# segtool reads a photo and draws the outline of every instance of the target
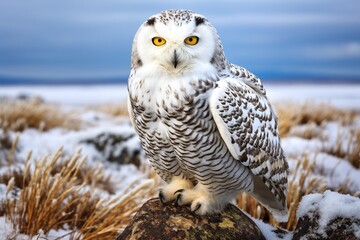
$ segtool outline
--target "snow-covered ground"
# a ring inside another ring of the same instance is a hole
[[[360,84],[307,84],[265,84],[268,96],[270,100],[276,102],[288,101],[288,100],[296,102],[303,101],[312,101],[316,102],[329,103],[337,107],[343,108],[360,109]]]
[[[325,230],[328,226],[329,223],[339,217],[345,218],[356,219],[360,219],[360,199],[352,196],[346,195],[340,195],[330,191],[325,191],[325,194],[313,194],[305,196],[302,201],[297,212],[298,217],[302,217],[307,215],[313,217],[315,211],[319,213],[319,218],[318,222],[319,224],[319,228],[316,233],[321,235],[325,235]],[[355,235],[359,240],[360,236],[360,226],[356,224],[352,224],[352,226],[348,226],[355,232]],[[341,211],[338,210],[341,209]]]
[[[38,96],[48,102],[59,103],[67,105],[73,105],[80,106],[78,105],[99,104],[111,102],[119,102],[126,99],[127,95],[127,89],[126,85],[59,85],[51,86],[0,86],[0,96],[15,97],[21,95]]]
[[[114,134],[129,137],[128,141],[124,144],[112,145],[113,151],[120,153],[125,147],[129,153],[140,149],[140,143],[129,123],[127,118],[115,118],[99,112],[89,111],[79,116],[87,127],[77,131],[70,131],[58,128],[51,129],[46,132],[40,132],[34,129],[28,129],[21,133],[18,144],[18,157],[24,159],[29,151],[33,150],[32,159],[39,159],[45,155],[53,153],[62,145],[65,152],[70,155],[75,153],[78,148],[82,148],[82,153],[88,156],[88,164],[92,165],[101,162],[104,166],[105,172],[111,176],[115,191],[114,196],[118,196],[122,194],[125,185],[138,178],[145,178],[144,173],[133,165],[118,165],[114,163],[102,162],[108,151],[105,147],[105,152],[101,152],[92,145],[86,144],[86,139],[93,139],[102,134]],[[323,153],[317,154],[323,147],[336,141],[337,133],[341,131],[345,135],[354,128],[360,128],[359,119],[356,126],[346,129],[336,122],[325,123],[322,128],[328,135],[327,140],[313,139],[305,139],[297,137],[290,137],[282,139],[283,147],[288,158],[291,171],[296,166],[295,162],[299,155],[307,153],[309,157],[321,171],[322,176],[326,179],[328,186],[335,189],[341,187],[346,181],[350,192],[360,192],[360,170],[354,168],[348,161]],[[67,107],[82,107],[88,105],[111,103],[123,104],[127,97],[126,85],[95,85],[91,86],[0,86],[0,102],[2,97],[15,97],[21,95],[40,97],[47,102],[57,103]],[[267,92],[271,102],[302,102],[306,101],[330,103],[340,108],[356,109],[360,111],[360,85],[335,85],[295,84],[291,85],[273,84],[266,84]],[[0,216],[0,238],[13,230]],[[6,186],[0,183],[0,200],[5,198]],[[8,170],[11,166],[0,168],[0,174]],[[265,232],[268,225],[257,222]],[[15,133],[11,133],[11,137],[15,138]],[[109,193],[98,192],[107,196]],[[303,203],[302,210],[307,205]],[[267,234],[269,238],[272,233]]]
[[[55,102],[70,105],[75,105],[98,104],[125,100],[127,96],[127,92],[126,85],[97,85],[81,86],[67,85],[63,86],[0,86],[0,96],[8,96],[13,97],[22,94],[36,96],[40,96],[46,101]],[[338,107],[353,108],[360,109],[360,84],[278,84],[264,83],[269,99],[274,102],[287,101],[313,101],[330,103]]]

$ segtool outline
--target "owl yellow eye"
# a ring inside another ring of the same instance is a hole
[[[153,40],[152,41],[155,46],[161,46],[165,44],[166,42],[167,41],[163,38],[161,37],[155,37],[151,39]]]
[[[199,39],[198,37],[194,36],[191,36],[187,37],[184,41],[186,44],[191,45],[196,45],[198,43]]]

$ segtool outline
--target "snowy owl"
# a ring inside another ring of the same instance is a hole
[[[230,63],[226,60],[221,42],[215,28],[205,17],[188,10],[168,10],[152,16],[141,25],[134,38],[132,52],[131,71],[128,83],[129,100],[128,105],[131,122],[139,136],[146,155],[154,169],[167,184],[159,190],[159,197],[162,202],[174,201],[179,206],[189,204],[192,211],[201,215],[219,212],[242,191],[249,193],[260,202],[280,221],[285,221],[287,217],[286,199],[288,166],[281,147],[277,125],[277,118],[267,98],[262,82],[254,75],[242,67]]]

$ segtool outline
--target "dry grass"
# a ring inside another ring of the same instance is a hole
[[[353,166],[359,169],[360,167],[360,129],[357,129],[357,130],[353,132],[352,138],[352,142],[354,142],[354,144],[349,147],[349,151],[347,153],[347,157],[346,157]]]
[[[141,205],[142,201],[147,199],[155,194],[155,185],[143,184],[128,192],[119,200],[113,199],[105,202],[99,201],[96,206],[95,210],[88,217],[86,221],[78,231],[74,238],[75,239],[115,239],[131,220],[134,213],[136,213]]]
[[[67,168],[62,169],[62,171],[54,176],[51,173],[52,168],[59,159],[61,155],[61,149],[52,157],[45,157],[35,164],[33,174],[30,170],[31,165],[30,158],[30,154],[27,159],[24,172],[24,179],[29,178],[28,184],[23,183],[20,192],[19,198],[7,198],[6,205],[6,217],[11,220],[14,229],[17,229],[20,233],[24,233],[30,236],[35,236],[41,228],[46,233],[53,229],[60,229],[66,223],[70,223],[69,219],[74,213],[73,204],[81,199],[80,192],[82,186],[76,185],[76,175],[86,158],[80,159],[80,153],[76,154],[72,159]],[[15,184],[8,184],[8,193]],[[9,182],[14,182],[13,179]]]
[[[111,116],[128,116],[127,103],[126,101],[123,102],[114,104],[114,103],[103,104],[99,105],[95,105],[91,106],[87,109],[92,110],[93,110],[107,114]]]
[[[0,103],[0,129],[3,129],[15,131],[22,131],[28,128],[33,128],[37,129],[41,131],[45,131],[55,127],[59,127],[76,130],[80,127],[80,120],[73,116],[69,113],[65,113],[61,111],[59,107],[51,104],[44,103],[37,99],[19,100],[10,100],[2,99]]]
[[[345,124],[351,124],[354,120],[357,114],[355,111],[347,110],[343,110],[335,107],[327,103],[315,104],[310,102],[306,102],[303,104],[294,103],[280,104],[276,105],[276,111],[278,116],[279,122],[279,131],[281,137],[287,136],[290,130],[295,126],[312,123],[319,126],[324,122],[336,121]]]
[[[77,172],[76,176],[77,182],[75,182],[79,185],[83,184],[88,185],[92,188],[96,188],[101,189],[109,193],[110,194],[114,194],[115,192],[114,185],[112,181],[111,180],[111,176],[109,175],[105,175],[104,172],[103,166],[99,163],[95,166],[91,166],[84,164]],[[61,172],[61,170],[67,167],[70,163],[70,158],[68,158],[54,164],[56,165],[52,168],[51,174],[54,175]]]
[[[316,138],[322,140],[326,139],[325,138],[323,135],[323,126],[319,126],[312,122],[308,124],[300,126],[293,126],[289,131],[287,134],[289,136],[299,137],[301,138],[308,139],[308,140]]]
[[[0,167],[5,166],[9,166],[13,165],[16,161],[16,157],[14,153],[15,153],[17,146],[19,138],[19,133],[15,136],[14,140],[11,140],[8,131],[4,131],[2,135],[1,132],[1,128],[0,130]]]
[[[27,158],[23,171],[10,173],[2,182],[7,183],[6,201],[0,204],[0,213],[9,219],[17,233],[23,233],[30,237],[37,236],[40,229],[46,234],[53,229],[62,229],[66,223],[71,230],[71,239],[114,239],[119,233],[119,229],[124,228],[129,221],[133,213],[136,212],[141,205],[142,201],[154,195],[154,187],[149,183],[140,185],[136,182],[132,184],[120,199],[101,199],[92,193],[91,186],[89,191],[86,181],[87,178],[79,177],[86,158],[81,156],[79,152],[64,164],[57,164],[62,157],[62,152],[60,148],[52,157],[44,157],[32,166],[30,159],[31,153]],[[101,170],[93,170],[91,174],[99,175],[92,180],[92,184],[97,186],[96,179],[101,179],[102,174]],[[15,195],[10,192],[17,192]],[[29,169],[34,168],[33,172]],[[13,177],[9,178],[13,173]]]

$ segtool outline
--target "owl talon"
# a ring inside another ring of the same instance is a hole
[[[173,193],[175,194],[174,195],[178,194],[176,193],[181,193],[186,189],[179,189]]]
[[[201,203],[197,203],[194,210],[191,211],[195,213],[197,212],[195,211],[198,211],[201,207]]]
[[[182,194],[178,194],[175,200],[175,204],[174,204],[176,207],[180,206],[179,201],[181,201],[183,195]]]
[[[160,201],[164,204],[166,203],[165,200],[165,198],[163,193],[160,189],[159,193],[159,197]]]

